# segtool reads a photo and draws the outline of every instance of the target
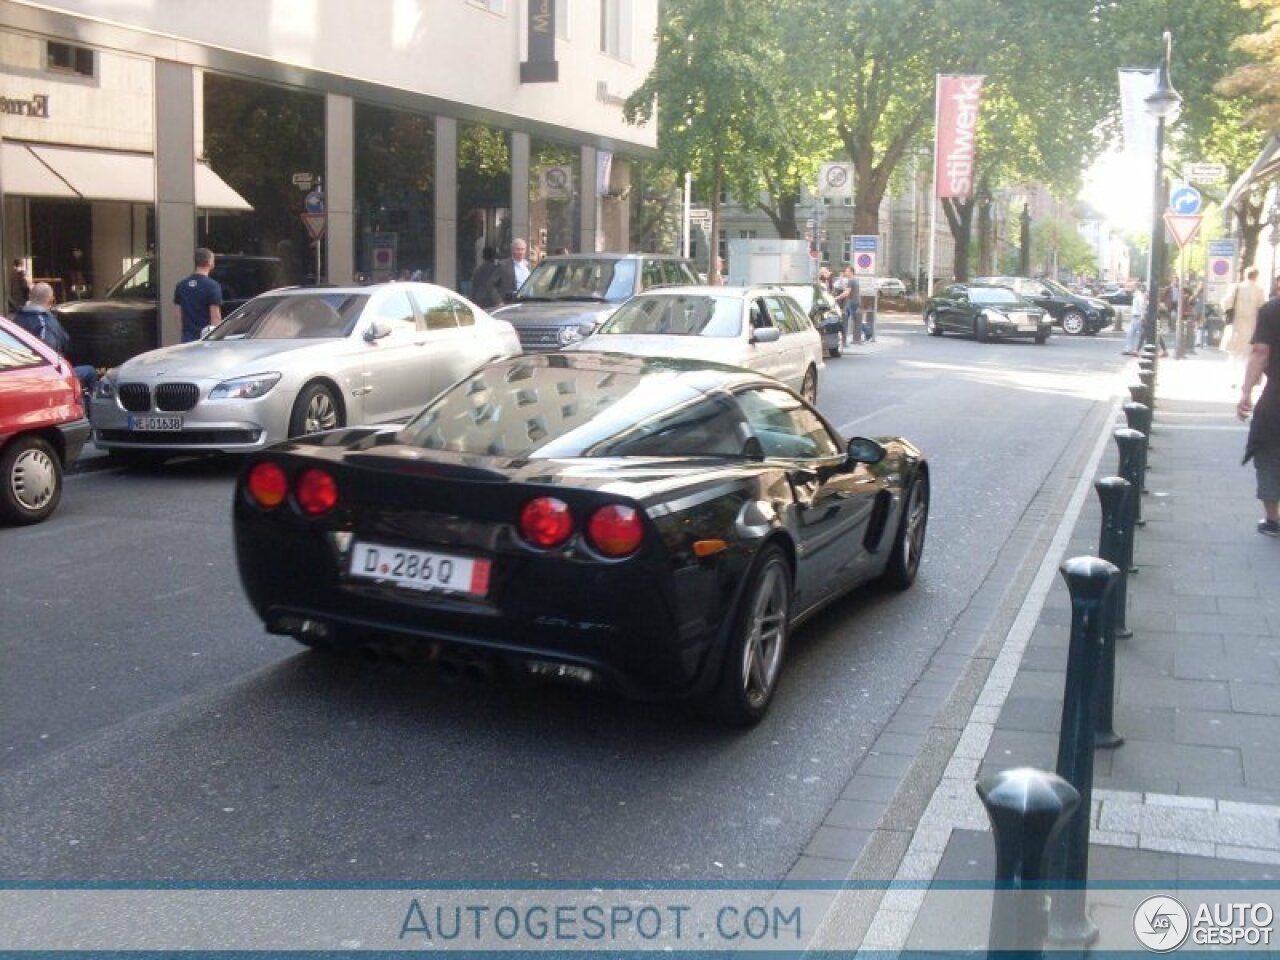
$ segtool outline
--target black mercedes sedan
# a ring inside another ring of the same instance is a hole
[[[1052,279],[1003,276],[975,278],[974,282],[1007,286],[1022,298],[1044,309],[1068,336],[1094,335],[1112,324],[1115,318],[1115,307],[1103,300],[1074,293]]]
[[[1021,299],[1013,290],[1003,286],[974,283],[951,284],[925,303],[924,321],[927,332],[934,336],[949,332],[971,335],[980,342],[1009,337],[1030,337],[1038,344],[1046,343],[1052,329],[1052,318],[1047,312],[1034,304]]]
[[[843,438],[815,409],[778,382],[743,369],[692,361],[580,352],[528,355],[490,364],[446,390],[403,427],[344,429],[288,441],[251,456],[244,463],[233,501],[237,562],[246,594],[270,633],[288,635],[313,648],[368,651],[486,672],[499,664],[525,675],[605,687],[640,698],[701,697],[727,721],[748,725],[762,718],[775,692],[789,636],[804,619],[859,584],[876,579],[901,590],[915,581],[924,545],[930,496],[928,464],[918,450],[902,438]]]

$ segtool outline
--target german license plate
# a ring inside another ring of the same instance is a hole
[[[357,542],[353,545],[349,572],[352,577],[381,581],[391,581],[400,586],[422,590],[438,590],[482,596],[488,592],[491,560],[367,543]]]
[[[181,431],[183,427],[183,418],[179,416],[129,416],[128,421],[128,429],[132,431],[161,432]]]

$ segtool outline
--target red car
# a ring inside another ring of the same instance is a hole
[[[83,404],[80,385],[68,361],[14,324],[0,316],[0,521],[15,524],[31,524],[45,519],[57,507],[62,491],[64,467],[75,460],[91,430]]]

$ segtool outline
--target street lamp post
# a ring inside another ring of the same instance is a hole
[[[1144,342],[1153,345],[1157,342],[1157,327],[1159,291],[1164,272],[1164,215],[1166,189],[1163,174],[1164,124],[1175,122],[1181,110],[1182,98],[1172,86],[1169,77],[1169,69],[1172,41],[1171,32],[1165,31],[1162,40],[1162,57],[1157,73],[1156,88],[1145,100],[1146,109],[1156,120],[1153,209],[1149,264],[1150,268],[1149,295],[1144,323]]]

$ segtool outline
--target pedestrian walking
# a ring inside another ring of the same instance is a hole
[[[215,254],[207,248],[197,248],[194,253],[194,272],[176,285],[172,302],[178,307],[178,316],[181,326],[181,338],[184,343],[199,340],[207,327],[216,326],[221,322],[222,291],[219,283],[209,276],[215,262]]]
[[[23,260],[15,258],[12,263],[8,279],[8,311],[11,315],[29,301],[31,287],[27,279]]]
[[[70,336],[52,311],[55,299],[52,287],[46,282],[38,282],[31,286],[28,301],[13,314],[14,322],[52,349],[65,357],[70,346]],[[94,367],[87,365],[74,365],[73,369],[87,398],[91,397],[97,381],[97,373]]]
[[[1125,355],[1130,356],[1137,356],[1138,350],[1141,344],[1144,328],[1147,305],[1145,284],[1138,283],[1133,292],[1127,331]]]
[[[502,305],[504,301],[503,292],[500,287],[502,276],[494,247],[486,245],[482,249],[481,262],[473,273],[471,280],[470,297],[475,304],[486,310],[490,310]]]
[[[1222,303],[1228,330],[1223,347],[1230,356],[1233,389],[1240,383],[1250,354],[1259,311],[1268,298],[1258,281],[1259,271],[1255,265],[1246,270],[1244,280],[1229,289]]]
[[[843,283],[835,299],[840,306],[844,320],[845,331],[844,342],[846,346],[851,346],[860,340],[860,334],[858,320],[858,313],[860,309],[860,284],[852,265],[845,267],[843,274]]]
[[[1264,516],[1257,526],[1258,532],[1267,536],[1280,537],[1280,296],[1274,296],[1259,310],[1236,414],[1242,420],[1252,417],[1243,462],[1254,461],[1258,497],[1262,504]],[[1263,390],[1256,407],[1252,400],[1254,388],[1265,379]]]

